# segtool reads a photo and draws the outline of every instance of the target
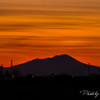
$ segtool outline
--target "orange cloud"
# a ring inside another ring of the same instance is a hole
[[[100,66],[100,63],[98,59],[100,59],[100,6],[100,1],[98,0],[91,0],[93,1],[87,0],[70,0],[72,1],[66,0],[41,0],[33,0],[35,1],[29,0],[4,0],[0,1],[0,48],[1,64],[4,63],[4,66],[9,66],[9,62],[11,58],[15,60],[14,65],[19,64],[37,57],[40,58],[49,57],[53,56],[57,54],[61,54],[65,53],[68,54],[85,63],[89,63]]]

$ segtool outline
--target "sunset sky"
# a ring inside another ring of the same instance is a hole
[[[99,66],[100,68],[100,0],[0,0],[0,64],[3,64],[4,67],[10,67],[10,60],[13,59],[14,65],[20,64],[34,59],[37,58],[42,58],[53,57],[54,55],[67,54],[84,63]]]

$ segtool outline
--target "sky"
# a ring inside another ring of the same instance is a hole
[[[3,64],[4,67],[10,67],[11,59],[13,59],[13,65],[17,65],[37,58],[44,59],[42,58],[52,57],[56,55],[67,54],[73,57],[81,62],[88,64],[95,65],[100,67],[100,0],[48,0],[1,0],[0,3],[0,64]]]

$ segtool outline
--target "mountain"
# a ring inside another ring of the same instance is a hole
[[[39,59],[35,59],[31,61],[18,65],[14,66],[13,69],[15,69],[19,70],[20,73],[25,76],[25,75],[29,74],[40,75],[45,75],[43,74],[48,75],[53,73],[56,74],[66,74],[75,76],[79,76],[82,75],[80,76],[88,75],[89,65],[82,63],[68,55],[64,54],[62,55],[58,55],[51,58]],[[90,69],[90,73],[95,74],[97,74],[98,70],[100,70],[100,68],[96,66],[92,66],[91,64]],[[5,70],[10,70],[10,68],[6,68]]]

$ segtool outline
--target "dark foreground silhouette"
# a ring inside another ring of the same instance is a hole
[[[18,99],[25,100],[42,100],[40,99],[47,100],[100,100],[100,95],[97,95],[99,96],[95,98],[94,95],[84,95],[80,94],[80,91],[84,90],[91,91],[96,91],[100,92],[100,76],[94,75],[89,76],[79,77],[70,76],[65,74],[61,75],[56,75],[52,74],[48,76],[38,76],[28,75],[25,77],[16,77],[12,76],[6,77],[1,76],[0,79],[0,97],[4,99],[13,100],[20,100]]]
[[[36,59],[17,66],[12,66],[12,62],[11,64],[11,68],[3,68],[1,65],[0,70],[0,98],[10,100],[34,100],[58,100],[100,100],[100,72],[99,74],[100,68],[95,66],[84,64],[67,55],[61,55],[59,56],[55,56],[52,58],[40,59]]]

